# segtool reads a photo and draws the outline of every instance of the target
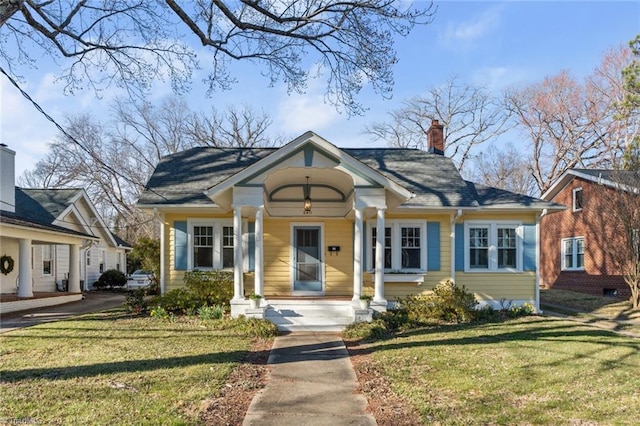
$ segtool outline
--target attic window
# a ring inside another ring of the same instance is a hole
[[[573,191],[573,211],[581,211],[583,208],[583,195],[582,188],[575,188]]]

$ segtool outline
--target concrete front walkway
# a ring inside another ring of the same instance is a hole
[[[243,425],[277,425],[281,426],[294,425],[316,426],[323,425],[376,425],[375,417],[366,413],[367,401],[363,396],[354,392],[357,381],[347,350],[340,336],[332,333],[305,333],[299,332],[276,337],[268,362],[270,370],[267,386],[255,396],[247,412]]]

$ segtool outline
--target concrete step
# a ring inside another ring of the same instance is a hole
[[[349,301],[298,300],[294,301],[290,301],[270,300],[264,313],[264,318],[276,324],[281,331],[297,331],[336,332],[341,331],[349,324],[353,323],[354,319],[354,311]]]

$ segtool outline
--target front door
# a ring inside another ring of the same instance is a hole
[[[318,226],[296,226],[293,230],[294,235],[293,238],[294,247],[293,272],[294,276],[293,289],[293,293],[303,294],[307,293],[311,295],[321,293],[323,289],[322,276],[322,267],[321,228]]]

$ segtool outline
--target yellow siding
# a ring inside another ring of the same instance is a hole
[[[342,220],[327,220],[324,225],[325,237],[324,236],[325,247],[325,277],[326,281],[325,288],[326,295],[331,296],[349,296],[353,294],[353,225],[352,221]],[[327,250],[328,245],[336,246],[340,246],[340,252],[330,255]]]
[[[277,220],[265,218],[263,223],[264,235],[263,239],[264,261],[264,287],[266,296],[289,296],[291,293],[291,279],[290,224],[290,220]]]
[[[353,282],[353,221],[344,219],[282,219],[264,218],[264,256],[265,296],[270,297],[291,295],[291,223],[305,223],[322,224],[325,270],[325,295],[330,296],[348,296],[352,294]],[[463,285],[470,291],[474,292],[478,300],[523,299],[535,299],[535,272],[531,271],[517,274],[503,273],[466,273],[456,270],[456,281],[458,285]],[[426,216],[427,222],[440,222],[440,271],[427,271],[422,284],[389,282],[385,283],[385,297],[391,301],[403,296],[430,292],[438,284],[451,278],[451,228],[449,215]],[[174,271],[174,238],[173,225],[174,221],[185,221],[189,218],[208,218],[213,216],[201,214],[172,214],[165,217],[165,239],[167,246],[165,251],[166,291],[183,286],[184,271]],[[517,220],[527,224],[535,222],[535,214],[492,214],[484,212],[473,212],[464,214],[462,220]],[[373,275],[370,271],[363,274],[364,293],[373,294]],[[246,273],[244,277],[244,286],[246,295],[253,291],[254,273]],[[425,219],[425,215],[405,215],[389,214],[386,219]],[[327,250],[329,245],[341,246],[340,253],[331,255]],[[231,214],[214,218],[232,218]]]
[[[166,244],[165,249],[165,258],[163,259],[165,266],[166,275],[165,284],[165,291],[169,291],[173,289],[183,287],[184,285],[184,275],[185,271],[176,271],[174,268],[175,263],[174,240],[175,236],[174,231],[174,222],[179,221],[187,221],[188,219],[199,218],[232,218],[232,215],[214,216],[200,213],[202,214],[165,214],[165,233],[164,235]]]
[[[516,221],[520,221],[523,223],[535,223],[536,219],[536,214],[531,212],[527,213],[495,213],[484,211],[480,212],[465,212],[462,217],[457,223],[462,223],[459,221],[481,220],[485,220],[498,221],[503,220]]]
[[[467,290],[473,292],[478,300],[494,300],[498,301],[501,299],[513,300],[526,299],[526,300],[535,299],[535,271],[528,271],[521,273],[465,273],[457,270],[456,275],[456,284],[459,286],[465,286]]]

